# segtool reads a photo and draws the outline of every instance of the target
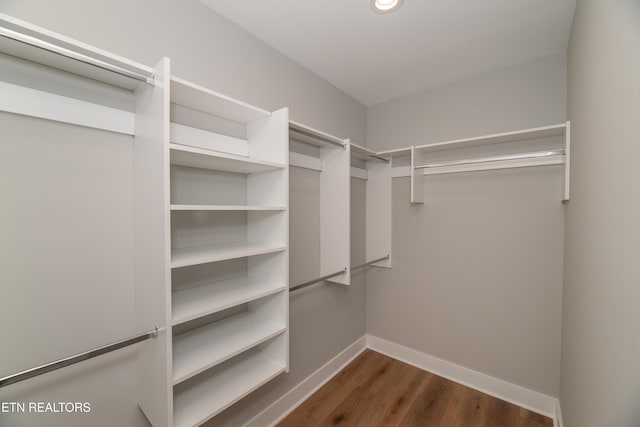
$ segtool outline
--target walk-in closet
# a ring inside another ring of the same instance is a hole
[[[640,427],[640,267],[636,259],[640,251],[640,2],[625,0],[464,1],[426,0],[356,0],[312,3],[289,0],[116,0],[0,1],[0,192],[2,196],[0,286],[0,427],[268,427],[358,426],[377,427]]]

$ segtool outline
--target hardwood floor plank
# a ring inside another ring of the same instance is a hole
[[[392,427],[396,426],[447,427],[553,427],[553,421],[549,418],[414,367],[370,350],[366,350],[280,423],[278,427],[326,427],[330,426],[351,427]]]
[[[442,425],[442,419],[454,390],[453,383],[440,377],[433,375],[422,393],[418,397],[405,417],[402,421],[402,426],[435,426]]]

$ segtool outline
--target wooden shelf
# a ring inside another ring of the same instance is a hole
[[[173,211],[282,211],[287,209],[283,206],[259,206],[237,205],[190,205],[172,204],[169,208]]]
[[[174,249],[172,247],[171,262],[171,268],[175,268],[239,258],[283,251],[286,249],[286,245],[272,245],[260,243],[248,242],[233,242],[231,243],[222,243],[202,246]]]
[[[258,120],[268,118],[271,114],[268,112],[232,98],[213,91],[209,89],[176,77],[171,77],[171,103],[182,105],[186,107],[237,122],[247,124],[251,123]]]
[[[176,144],[170,144],[171,158],[170,163],[175,165],[205,169],[247,174],[265,172],[287,168],[285,164],[262,161],[239,156]]]
[[[174,292],[172,298],[172,324],[176,325],[208,315],[282,291],[286,288],[283,283],[247,276],[235,278]]]
[[[237,401],[286,370],[285,363],[273,359],[263,352],[257,351],[252,351],[240,355],[228,362],[229,366],[224,366],[225,369],[215,369],[211,372],[201,374],[202,378],[193,378],[194,383],[174,393],[174,421],[175,427],[197,426],[210,419]]]
[[[267,322],[250,312],[243,313],[221,320],[174,337],[173,344],[173,381],[174,385],[186,380],[284,332],[287,327],[283,324],[278,324],[274,322]]]

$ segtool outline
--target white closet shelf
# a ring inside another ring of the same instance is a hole
[[[175,385],[203,372],[237,355],[282,333],[286,330],[286,325],[267,321],[253,313],[249,311],[204,326],[174,337],[173,344],[173,384]]]
[[[172,297],[172,323],[175,325],[189,321],[208,315],[282,291],[287,288],[284,283],[248,276],[243,276],[173,292]]]
[[[566,128],[566,123],[548,126],[509,132],[482,136],[470,138],[459,139],[416,146],[415,149],[422,152],[430,152],[469,147],[481,145],[486,145],[535,139],[564,135]]]
[[[176,165],[197,168],[247,174],[265,172],[287,168],[285,164],[257,160],[239,156],[176,144],[170,144],[171,157],[170,161],[172,165]]]
[[[183,248],[172,248],[171,252],[171,268],[175,268],[201,264],[258,255],[284,251],[287,247],[281,244],[277,245],[251,242],[232,242],[230,243],[220,243],[211,245]]]
[[[180,105],[216,116],[225,118],[239,123],[248,124],[261,119],[268,118],[271,114],[266,111],[198,85],[176,77],[171,77],[171,102]]]
[[[170,209],[173,211],[281,211],[286,210],[286,206],[269,206],[247,205],[194,205],[172,204]]]
[[[233,359],[230,366],[223,370],[214,370],[214,372],[202,374],[203,378],[187,388],[175,392],[174,403],[174,419],[175,427],[186,427],[197,426],[210,419],[237,401],[286,370],[286,365],[268,356],[265,352],[257,351],[252,351],[240,355]]]
[[[215,132],[171,122],[170,125],[170,142],[175,144],[230,154],[245,157],[249,157],[249,149],[247,140],[222,134]]]

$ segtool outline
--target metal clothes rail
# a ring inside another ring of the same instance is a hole
[[[340,271],[323,276],[294,286],[289,289],[290,293],[314,284],[337,276],[343,274],[347,273],[347,268]],[[351,271],[353,271],[366,267],[370,265],[390,258],[390,255],[386,255],[386,256],[373,260],[367,262],[351,268]]]
[[[562,155],[566,154],[564,149],[553,150],[516,154],[496,156],[460,160],[448,161],[427,164],[413,167],[416,169],[421,169],[434,168],[448,166],[452,166],[472,164],[483,163],[498,161],[519,160],[535,158],[541,158]]]
[[[346,144],[336,141],[324,136],[317,133],[312,132],[301,127],[301,125],[295,125],[290,123],[289,130],[295,133],[314,139],[318,141],[340,147],[346,150]]]
[[[371,265],[372,264],[389,259],[390,257],[390,255],[386,255],[386,256],[373,260],[366,262],[357,266],[351,268],[351,271],[354,271]]]
[[[152,75],[146,76],[111,63],[65,48],[29,35],[18,32],[4,27],[0,27],[0,36],[31,46],[74,60],[108,71],[130,78],[151,84],[155,84],[155,77]]]
[[[158,328],[129,338],[71,356],[43,365],[1,378],[0,379],[0,387],[2,387],[19,382],[50,372],[96,357],[100,355],[114,351],[146,340],[152,338],[156,338],[158,334]]]

